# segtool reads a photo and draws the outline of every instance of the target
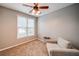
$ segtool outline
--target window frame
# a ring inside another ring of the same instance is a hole
[[[35,20],[34,18],[21,15],[17,15],[17,39],[23,38],[26,37],[34,36],[35,35]],[[27,20],[26,21],[27,26],[26,24],[26,30],[25,28],[26,32],[26,36],[20,37],[19,38],[18,27],[18,19],[19,21],[18,17],[23,17]],[[29,32],[28,21],[30,18],[34,21],[34,26],[33,24],[34,27],[32,28],[33,30],[33,35],[29,35],[29,34],[28,30]]]

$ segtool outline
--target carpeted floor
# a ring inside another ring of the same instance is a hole
[[[31,41],[31,42],[20,45],[14,48],[13,48],[3,51],[0,52],[0,55],[5,56],[47,56],[48,55],[45,43],[42,42],[38,40],[33,40],[35,41]]]

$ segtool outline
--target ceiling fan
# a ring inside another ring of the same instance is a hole
[[[34,3],[34,6],[29,5],[25,4],[23,4],[23,6],[30,7],[33,9],[30,11],[32,14],[39,15],[41,13],[40,9],[48,9],[50,7],[48,6],[39,6],[39,4],[38,3]]]

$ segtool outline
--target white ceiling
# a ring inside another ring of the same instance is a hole
[[[47,14],[55,11],[68,6],[73,4],[69,3],[39,3],[40,7],[42,5],[48,5],[49,7],[49,9],[44,10],[46,9],[42,10],[41,9],[41,14],[37,16],[38,15],[32,15],[38,17],[44,15],[46,15]],[[29,13],[30,9],[31,10],[33,9],[29,7],[26,7],[22,5],[24,3],[0,3],[0,6],[2,6],[15,10],[28,14],[31,15],[33,14]],[[33,5],[33,3],[25,3],[28,5]]]

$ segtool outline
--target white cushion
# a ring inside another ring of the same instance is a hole
[[[47,46],[48,53],[50,56],[55,55],[76,55],[74,54],[79,55],[79,50],[75,49],[70,49],[62,48],[57,44],[49,43],[48,42],[46,46]]]
[[[59,37],[57,42],[60,47],[63,48],[72,48],[71,43],[69,41],[65,40],[64,39]]]
[[[59,49],[62,48],[57,45],[58,44],[47,43],[47,47],[48,51],[55,49]]]
[[[62,49],[54,49],[50,50],[50,54],[48,55],[55,56],[64,56],[62,55],[67,56],[79,56],[79,51],[75,49],[64,49],[60,48]]]

